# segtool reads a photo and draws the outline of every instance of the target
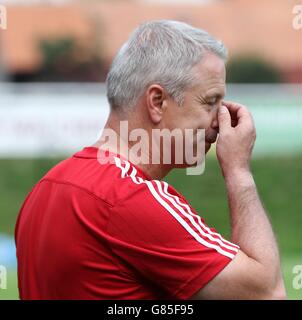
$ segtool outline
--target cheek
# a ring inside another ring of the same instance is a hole
[[[208,128],[211,126],[213,120],[213,116],[211,112],[202,112],[204,113],[200,116],[199,121],[199,128],[207,129]]]
[[[206,108],[200,105],[196,106],[195,105],[190,108],[188,108],[179,114],[175,114],[173,118],[175,126],[177,122],[177,127],[183,129],[187,128],[194,129],[206,129],[211,126],[211,124],[213,120],[213,111],[211,110],[206,110]],[[187,111],[190,110],[190,112]]]
[[[197,106],[193,106],[192,111],[189,116],[188,119],[188,123],[190,124],[190,128],[195,129],[201,128],[205,128],[206,123],[207,124],[209,116],[207,111],[203,109],[203,107],[199,105]]]
[[[219,108],[215,107],[210,110],[206,112],[204,112],[203,116],[201,121],[203,122],[203,128],[207,129],[208,128],[212,127],[212,126],[216,119],[217,122],[218,110],[218,109]]]

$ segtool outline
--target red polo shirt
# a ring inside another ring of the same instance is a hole
[[[138,168],[123,158],[113,154],[109,155],[110,162],[103,161],[109,154],[92,147],[87,147],[70,158],[61,162],[46,174],[35,186],[26,199],[20,211],[16,228],[16,238],[20,299],[187,299],[204,286],[224,268],[234,257],[238,251],[238,247],[222,238],[214,229],[208,227],[186,200],[186,199],[165,182],[151,179]]]

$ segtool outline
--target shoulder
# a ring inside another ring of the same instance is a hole
[[[132,226],[142,227],[148,233],[152,232],[155,238],[175,240],[180,244],[182,239],[192,239],[196,245],[202,245],[232,259],[238,250],[238,246],[226,240],[213,228],[208,227],[204,220],[189,203],[184,197],[165,181],[151,180],[147,180],[138,175],[136,168],[127,161],[122,161],[118,159],[117,164],[121,171],[120,177],[125,185],[125,195],[121,197],[119,202],[115,208],[115,213],[111,218],[111,223],[114,224],[124,225],[128,224]]]
[[[147,179],[138,168],[126,160],[123,160],[119,158],[115,158],[115,166],[119,169],[120,173],[117,184],[120,186],[120,203],[128,203],[133,201],[136,203],[141,202],[145,205],[152,206],[158,206],[162,207],[166,209],[172,204],[177,205],[182,201],[187,204],[187,202],[182,195],[177,192],[174,188],[164,181],[155,180]]]

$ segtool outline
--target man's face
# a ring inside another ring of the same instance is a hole
[[[225,95],[225,78],[226,74],[224,61],[214,54],[208,53],[196,67],[199,79],[198,84],[186,92],[183,106],[181,107],[177,106],[175,102],[170,102],[175,104],[167,109],[167,113],[165,116],[165,126],[171,129],[175,128],[179,128],[183,130],[188,129],[205,129],[205,152],[208,152],[212,144],[216,141],[218,129],[217,115],[219,107]],[[197,145],[197,140],[193,142]]]

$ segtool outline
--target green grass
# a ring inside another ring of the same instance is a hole
[[[7,288],[5,289],[1,289],[0,287],[0,300],[14,300],[19,299],[18,289],[17,282],[17,274],[16,270],[8,270],[7,275]]]
[[[0,233],[13,234],[16,218],[19,210],[27,193],[31,190],[34,184],[55,164],[60,160],[57,159],[0,159],[0,220]]]
[[[272,224],[276,234],[280,248],[283,270],[290,299],[302,299],[302,290],[293,290],[292,285],[293,276],[292,269],[295,264],[302,265],[302,209],[301,192],[302,170],[302,155],[276,156],[256,158],[252,161],[252,168],[261,198],[271,218]],[[167,181],[185,196],[193,206],[205,219],[208,225],[213,226],[227,238],[230,233],[228,211],[224,183],[216,159],[212,156],[207,159],[205,173],[200,176],[186,176],[184,170],[176,170],[167,177]],[[9,159],[0,161],[0,233],[5,233],[13,235],[16,217],[20,207],[26,195],[34,185],[59,159],[26,159],[20,160]],[[8,277],[8,290],[0,290],[0,298],[17,298],[15,273],[9,270]]]

